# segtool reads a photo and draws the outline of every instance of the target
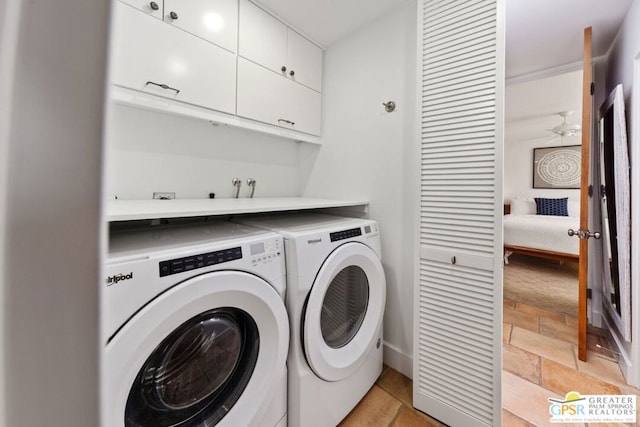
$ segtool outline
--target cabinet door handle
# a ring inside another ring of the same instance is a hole
[[[287,69],[286,66],[282,66],[281,69],[282,72],[286,72]]]
[[[180,93],[180,90],[169,86],[165,84],[158,83],[150,81],[145,82],[145,86],[150,85],[154,85],[166,90],[170,90],[175,91],[176,95]]]
[[[283,123],[288,124],[294,126],[295,124],[295,122],[285,119],[278,119],[278,123]]]
[[[169,15],[172,20],[176,20],[178,19],[178,15],[175,11],[171,11],[169,14]]]
[[[294,70],[291,70],[289,74],[293,77],[295,74]]]
[[[159,6],[158,5],[155,1],[151,1],[149,4],[150,8],[155,11],[159,10]]]

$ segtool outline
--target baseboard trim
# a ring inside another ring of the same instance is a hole
[[[597,310],[592,310],[592,318],[590,319],[590,323],[594,326],[600,328],[604,327],[603,326],[603,316],[601,311]]]
[[[616,350],[620,355],[618,362],[624,377],[628,384],[629,382],[629,376],[630,370],[632,366],[631,361],[629,356],[625,350],[616,332],[615,327],[606,316],[601,316],[608,330],[609,335],[615,342]]]
[[[386,342],[383,344],[383,359],[385,364],[406,376],[413,379],[413,358],[403,352],[395,346]]]

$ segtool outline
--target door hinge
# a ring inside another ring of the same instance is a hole
[[[588,195],[591,199],[593,196],[593,185],[589,185],[588,188]]]
[[[595,84],[592,82],[590,86],[590,94],[593,96],[595,92]]]
[[[592,290],[593,289],[589,288],[587,290],[587,299],[592,299]]]
[[[606,196],[607,190],[606,192],[606,187],[605,185],[601,185],[600,190],[600,194],[601,198],[605,198]]]

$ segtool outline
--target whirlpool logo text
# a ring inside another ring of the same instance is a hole
[[[127,274],[120,273],[112,276],[108,276],[106,280],[106,282],[107,286],[111,286],[116,284],[121,281],[128,280],[133,278],[133,272],[130,272]]]

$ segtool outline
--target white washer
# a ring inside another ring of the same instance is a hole
[[[172,227],[153,227],[141,230],[112,233],[102,295],[102,420],[105,427],[279,426],[286,426],[286,395],[287,377],[286,362],[289,340],[288,318],[283,299],[285,292],[285,270],[282,238],[278,234],[229,223]]]
[[[250,225],[276,231],[284,237],[287,271],[287,305],[289,312],[291,332],[291,343],[288,360],[289,376],[288,423],[292,427],[335,426],[348,414],[370,389],[381,372],[383,360],[382,337],[382,324],[386,293],[386,281],[380,258],[380,237],[376,221],[312,214],[298,214],[263,217],[239,217],[234,220]]]

